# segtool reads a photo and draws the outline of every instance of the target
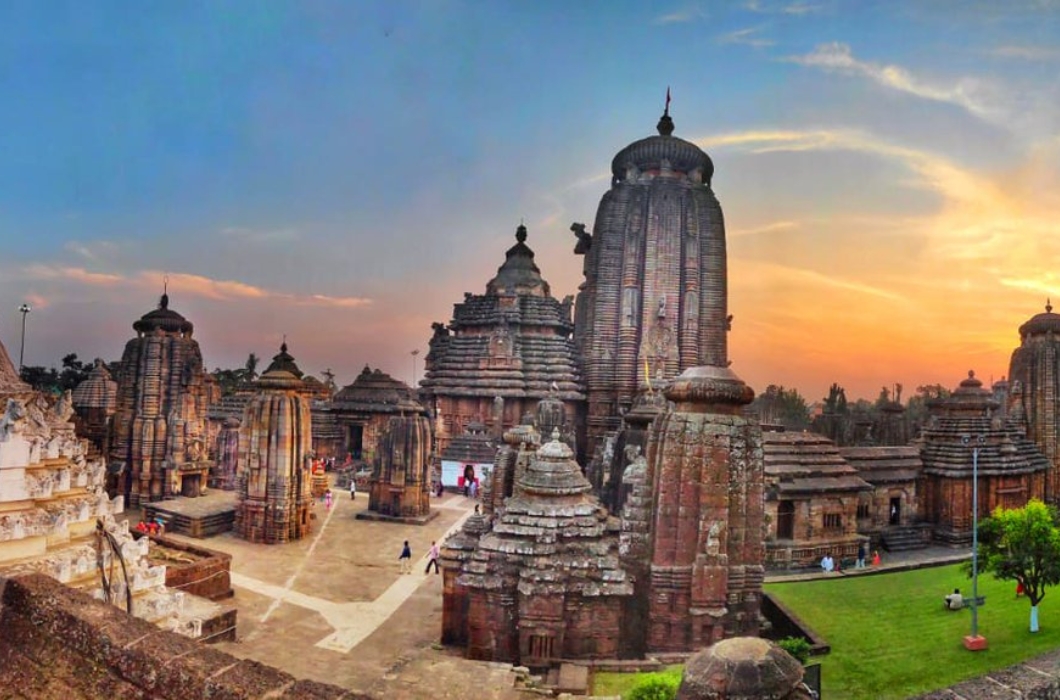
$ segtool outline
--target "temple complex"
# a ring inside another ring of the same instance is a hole
[[[447,554],[443,628],[466,644],[468,658],[511,662],[536,667],[548,666],[557,659],[615,658],[620,654],[623,601],[633,593],[632,585],[619,563],[617,524],[590,494],[591,486],[582,474],[570,448],[559,440],[555,430],[551,440],[536,450],[527,467],[515,480],[514,492],[488,531],[480,517],[470,521],[454,544],[461,548]],[[476,532],[481,535],[476,542],[470,542]]]
[[[998,506],[1009,508],[1024,506],[1031,498],[1042,498],[1051,464],[1015,423],[1001,420],[993,415],[999,407],[990,390],[984,388],[971,370],[952,395],[941,403],[921,437],[922,478],[923,486],[921,494],[922,516],[934,526],[933,536],[939,542],[956,545],[970,544],[972,536],[973,451],[977,452],[978,489],[978,513],[983,518]]]
[[[690,366],[727,366],[726,337],[730,321],[727,310],[726,246],[722,210],[711,188],[714,167],[710,157],[694,144],[673,136],[674,125],[667,110],[657,124],[658,135],[639,140],[624,148],[613,158],[611,187],[601,200],[591,235],[581,223],[571,226],[578,239],[575,254],[584,255],[584,280],[578,293],[575,324],[575,342],[582,365],[588,404],[588,439],[593,450],[606,433],[619,429],[621,414],[630,408],[647,378],[671,379]],[[601,474],[589,474],[595,487],[600,488]]]
[[[562,402],[565,419],[574,427],[580,419],[580,409],[585,397],[572,338],[572,299],[556,300],[534,261],[534,252],[526,245],[527,229],[522,224],[516,230],[516,244],[509,249],[495,277],[487,283],[484,295],[466,293],[464,301],[454,305],[453,319],[448,324],[436,323],[425,363],[425,376],[421,384],[422,399],[435,415],[436,449],[440,455],[454,437],[462,435],[472,422],[484,423],[491,434],[499,436],[503,430],[518,424],[525,413],[532,413],[539,401],[551,395]]]
[[[834,443],[822,436],[805,432],[791,433],[780,430],[766,430],[763,434],[763,448],[766,489],[766,513],[769,524],[766,546],[766,561],[770,566],[779,568],[814,565],[827,553],[836,558],[855,558],[860,544],[868,545],[868,538],[859,534],[859,511],[870,502],[873,489],[843,457]]]
[[[309,401],[306,397],[300,371],[283,344],[280,354],[256,382],[256,393],[246,407],[240,429],[235,532],[249,541],[273,544],[300,539],[309,533],[311,499],[309,462],[312,442]]]
[[[193,324],[169,307],[169,296],[163,293],[158,307],[132,324],[137,335],[126,344],[117,378],[118,392],[109,460],[122,472],[120,490],[131,506],[178,495],[197,496],[205,489],[210,466],[206,423],[209,389],[198,342],[193,339]]]
[[[1008,412],[1011,417],[1025,426],[1027,436],[1034,442],[1050,461],[1051,465],[1045,481],[1044,501],[1060,505],[1060,316],[1053,313],[1051,303],[1047,302],[1044,313],[1037,314],[1019,327],[1020,346],[1014,350],[1010,362],[1008,384]]]
[[[420,523],[424,522],[431,517],[430,502],[430,455],[432,440],[430,422],[423,407],[413,401],[407,399],[398,404],[398,415],[390,417],[378,443],[369,486],[369,514],[361,513],[356,517],[382,517]]]
[[[72,397],[75,414],[74,422],[77,435],[88,440],[92,454],[106,455],[109,451],[108,439],[111,428],[111,419],[116,410],[118,387],[103,360],[97,358],[88,377],[73,390]]]
[[[355,460],[362,460],[370,465],[374,463],[377,445],[392,416],[399,415],[409,401],[416,401],[415,393],[409,386],[378,369],[373,370],[367,364],[351,384],[344,387],[333,398],[329,409],[334,417],[335,430],[340,434],[341,455],[349,455]]]

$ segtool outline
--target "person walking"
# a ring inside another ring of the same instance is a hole
[[[400,571],[401,574],[411,574],[411,549],[407,539],[404,543],[401,553],[399,557]]]
[[[356,489],[356,481],[355,477],[351,474],[350,481],[350,485],[349,487],[351,500],[355,500],[357,490]]]
[[[866,548],[864,543],[860,543],[858,548],[857,555],[856,568],[861,569],[865,568],[866,564],[865,562],[867,553]]]
[[[325,491],[324,498],[326,510],[330,510],[332,505],[333,496],[330,488]]]
[[[434,566],[436,575],[440,573],[438,559],[440,555],[440,550],[435,540],[433,541],[429,550],[427,564],[425,570],[425,574],[429,573],[432,565]]]

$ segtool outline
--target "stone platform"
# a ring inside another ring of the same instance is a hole
[[[374,511],[366,510],[359,512],[354,518],[362,520],[398,523],[412,525],[425,525],[438,516],[438,512],[432,508],[426,515],[411,517],[394,516],[382,514]]]
[[[192,498],[183,498],[144,504],[144,515],[146,520],[161,519],[165,524],[166,531],[202,539],[232,530],[234,526],[236,509],[236,493],[228,491],[213,491],[204,496]]]

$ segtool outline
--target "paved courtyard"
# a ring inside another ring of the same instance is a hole
[[[504,700],[521,696],[511,688],[513,677],[506,665],[465,661],[455,650],[439,648],[442,604],[442,576],[424,573],[425,556],[433,539],[440,542],[473,511],[474,502],[452,493],[431,501],[438,516],[424,526],[355,520],[356,513],[367,508],[367,494],[361,493],[352,502],[347,493],[336,491],[337,499],[329,512],[319,500],[314,507],[313,533],[304,540],[282,545],[252,545],[230,533],[204,540],[174,537],[232,555],[232,581],[238,613],[238,641],[215,646],[238,657],[254,659],[301,677],[332,683],[383,698],[476,698]],[[405,539],[410,541],[414,562],[412,575],[400,575],[398,557]]]

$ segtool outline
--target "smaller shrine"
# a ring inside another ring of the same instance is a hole
[[[373,370],[366,364],[362,371],[351,384],[340,390],[333,398],[330,410],[333,415],[335,428],[341,435],[341,454],[348,455],[355,461],[362,461],[370,465],[374,463],[377,446],[390,418],[400,414],[407,402],[416,400],[415,392],[410,387],[378,369]]]
[[[490,525],[484,516],[472,516],[458,535],[448,541],[442,558],[445,565],[443,637],[453,643],[466,644],[467,658],[508,662],[543,668],[560,659],[616,658],[619,654],[624,600],[633,594],[633,584],[619,563],[618,524],[590,493],[591,487],[573,458],[573,451],[561,441],[555,430],[550,441],[538,448],[515,481],[514,492]]]
[[[858,475],[873,487],[871,494],[861,494],[857,511],[858,532],[871,538],[874,548],[878,545],[892,552],[927,547],[931,539],[931,527],[922,521],[919,488],[919,477],[923,466],[918,445],[912,444],[904,446],[840,447],[840,455],[857,471]]]
[[[873,489],[843,457],[834,443],[823,436],[804,432],[790,433],[780,429],[763,430],[763,453],[766,487],[766,514],[769,527],[766,543],[766,564],[772,567],[783,568],[814,565],[827,553],[836,559],[854,559],[860,545],[868,546],[868,538],[858,534],[858,506],[870,500]]]
[[[113,379],[106,365],[102,359],[97,358],[88,377],[73,390],[72,397],[75,414],[74,422],[77,435],[89,441],[91,454],[105,455],[109,449],[108,440],[111,427],[111,419],[117,408],[118,384]]]
[[[441,467],[440,473],[441,483],[444,487],[462,491],[472,481],[477,481],[480,488],[492,469],[494,460],[499,446],[493,437],[487,434],[484,424],[476,421],[469,424],[462,435],[455,436],[443,450],[440,457]]]
[[[1018,425],[994,415],[999,406],[992,394],[971,370],[952,395],[938,405],[921,437],[922,478],[921,501],[925,518],[934,526],[933,537],[942,544],[965,546],[971,544],[973,519],[973,475],[978,472],[978,515],[985,518],[997,506],[1008,508],[1021,507],[1032,498],[1043,499],[1050,462],[1024,434]]]
[[[355,516],[361,519],[387,519],[422,525],[436,515],[430,508],[430,452],[432,440],[430,422],[423,407],[409,399],[398,404],[399,414],[390,418],[380,438],[369,483],[369,507]]]
[[[249,541],[273,544],[300,539],[310,532],[310,508],[312,504],[309,463],[312,442],[310,408],[300,376],[293,359],[287,354],[286,342],[277,358],[256,383],[256,393],[246,407],[240,429],[235,530],[238,534]]]

